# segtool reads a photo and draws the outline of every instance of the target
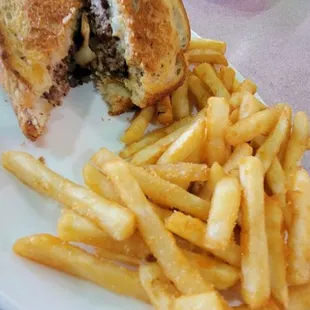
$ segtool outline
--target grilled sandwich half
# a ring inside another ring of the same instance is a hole
[[[183,82],[187,66],[184,55],[190,40],[190,31],[187,16],[181,0],[18,0],[0,1],[0,82],[9,95],[20,126],[25,136],[34,141],[43,134],[52,108],[59,105],[70,89],[90,81],[94,82],[96,87],[110,107],[110,113],[114,115],[122,113],[135,106],[142,108],[151,105],[173,91]]]

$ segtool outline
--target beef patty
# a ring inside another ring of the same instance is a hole
[[[80,49],[83,44],[83,38],[81,34],[81,21],[79,21],[78,29],[75,34],[73,40],[74,42],[67,57],[53,69],[53,85],[48,92],[44,93],[43,97],[55,106],[60,104],[62,97],[66,95],[70,89],[88,82],[93,78],[95,80],[101,77],[105,77],[110,76],[114,78],[121,79],[128,77],[128,68],[124,57],[119,38],[114,36],[112,31],[110,9],[109,4],[107,0],[86,0],[84,10],[87,14],[91,29],[90,38],[90,47],[98,57],[85,67],[76,64],[74,54]]]
[[[89,17],[91,31],[90,44],[91,49],[97,54],[97,60],[92,64],[95,70],[97,75],[110,76],[121,79],[128,76],[128,68],[125,61],[119,38],[113,36],[113,33],[111,25],[111,21],[110,8],[107,0],[88,0],[88,19]]]
[[[68,65],[66,61],[62,61],[62,62],[58,64],[55,68],[51,69],[54,71],[52,72],[53,86],[48,90],[50,91],[43,93],[43,97],[49,101],[49,103],[53,105],[53,106],[57,106],[61,104],[61,99],[69,93],[70,86],[68,82]]]
[[[75,87],[84,83],[89,82],[91,75],[93,79],[110,76],[114,78],[121,79],[128,77],[128,68],[123,55],[124,51],[122,51],[119,38],[113,36],[111,21],[110,8],[107,0],[86,0],[84,10],[87,14],[90,25],[91,32],[90,35],[90,47],[97,57],[95,60],[86,67],[82,67],[75,63],[74,55],[83,44],[83,38],[80,31],[80,26],[74,37],[74,45],[71,49],[70,54],[67,59],[69,70],[69,81],[70,87]]]

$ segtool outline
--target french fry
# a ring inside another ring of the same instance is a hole
[[[242,293],[243,298],[250,307],[254,309],[261,307],[267,302],[270,296],[270,280],[268,258],[268,249],[265,225],[264,198],[264,185],[263,168],[259,159],[250,156],[242,159],[239,166],[240,174],[240,180],[243,190],[243,197],[241,205],[242,212],[241,237],[242,260],[241,265],[241,269],[242,275],[241,279]]]
[[[239,183],[236,178],[230,177],[224,177],[216,184],[211,203],[211,206],[207,222],[205,240],[211,248],[215,248],[224,249],[228,247],[233,237],[233,232],[238,216],[239,208],[240,206],[241,192]]]
[[[123,241],[116,241],[110,237],[104,232],[99,229],[91,222],[70,210],[64,209],[58,223],[58,234],[60,239],[67,242],[76,242],[91,245],[96,247],[96,255],[101,257],[135,265],[137,265],[152,254],[149,249],[138,232],[128,239]],[[193,265],[198,268],[204,279],[213,284],[218,289],[223,290],[235,285],[239,278],[239,273],[238,269],[230,266],[204,254],[204,255],[194,253],[184,249],[182,251]],[[179,247],[186,248],[187,246],[178,243]],[[157,215],[160,208],[155,209]]]
[[[86,164],[83,169],[83,175],[86,186],[96,193],[101,196],[109,200],[113,201],[122,205],[122,202],[119,196],[115,190],[112,183],[99,171],[89,163],[86,163]]]
[[[94,251],[94,255],[101,259],[102,258],[112,261],[121,263],[133,266],[139,266],[139,265],[141,261],[140,259],[134,256],[130,256],[120,253],[116,253],[111,251],[104,248],[96,248]]]
[[[193,149],[199,148],[201,142],[204,138],[205,126],[205,119],[199,118],[190,126],[175,140],[161,156],[158,160],[156,164],[164,164],[181,162],[185,160],[191,153]]]
[[[208,169],[206,165],[198,165],[183,163],[174,164],[160,165],[148,166],[155,168],[145,169],[157,174],[162,178],[170,182],[178,185],[183,188],[187,189],[188,185],[195,179],[207,179],[208,175]],[[94,167],[88,162],[84,167],[83,174],[84,172],[84,179],[87,186],[99,195],[118,203],[122,205],[123,203],[117,192],[116,192],[112,183],[107,179],[105,175]],[[157,207],[156,206],[156,211],[161,218],[163,213],[171,212],[170,211]]]
[[[27,153],[10,151],[2,154],[2,163],[5,168],[25,184],[39,193],[50,197],[92,221],[100,228],[108,232],[115,240],[123,240],[131,236],[135,230],[135,216],[131,211],[116,203],[108,200],[98,195],[94,192],[70,181],[55,173],[46,166]]]
[[[257,151],[255,156],[260,159],[263,165],[264,173],[268,171],[272,161],[275,157],[279,151],[282,144],[285,138],[287,130],[289,127],[289,117],[287,111],[283,110],[277,123],[273,130],[264,142]]]
[[[210,204],[209,202],[189,193],[182,188],[146,171],[145,169],[128,164],[129,169],[139,184],[142,190],[148,198],[149,198],[155,203],[167,208],[174,208],[193,215],[205,220],[209,211]],[[105,149],[102,149],[92,157],[92,163],[100,170],[106,161],[118,159],[117,156]]]
[[[236,110],[234,109],[240,108],[240,106],[244,97],[249,93],[245,91],[237,91],[239,92],[234,92],[232,93],[230,98],[229,101],[228,100],[231,110]]]
[[[250,93],[245,93],[242,99],[240,106],[239,115],[239,119],[243,119],[248,117],[251,116],[257,112],[261,110],[261,105],[255,97]]]
[[[211,166],[209,173],[209,177],[208,182],[207,181],[199,194],[199,197],[205,200],[210,201],[212,197],[215,187],[218,181],[223,178],[225,173],[224,172],[223,168],[216,162]]]
[[[67,242],[76,242],[94,246],[98,248],[103,248],[109,252],[130,257],[130,258],[142,260],[151,254],[150,250],[146,245],[138,232],[136,232],[128,239],[121,241],[116,241],[90,221],[76,213],[67,209],[63,209],[60,217],[58,223],[57,231],[60,239]]]
[[[166,209],[160,207],[151,202],[150,202],[154,210],[157,215],[161,220],[163,222],[165,222],[166,218],[168,218],[173,212],[173,211]]]
[[[245,119],[240,120],[236,123],[228,128],[226,134],[226,140],[229,144],[235,146],[247,142],[260,135],[265,134],[269,134],[275,125],[275,123],[277,120],[277,110],[273,108],[262,110],[249,117]]]
[[[240,179],[239,176],[239,168],[234,168],[236,169],[233,169],[228,172],[228,175],[234,177],[238,180]]]
[[[233,149],[233,147],[227,144],[228,143],[224,143],[226,144],[226,152],[227,156],[226,159],[225,163],[230,156],[231,156]],[[225,135],[224,133],[224,138],[225,142],[226,142]]]
[[[219,52],[209,49],[192,49],[187,52],[189,63],[206,63],[227,66],[228,64],[227,60],[225,56]]]
[[[57,238],[47,234],[40,234],[20,239],[14,244],[13,249],[16,254],[39,263],[56,269],[79,278],[93,282],[107,289],[119,294],[125,295],[146,301],[149,301],[139,281],[138,274],[136,271],[130,270],[123,267],[110,261],[98,258],[77,247],[64,242]]]
[[[223,168],[226,173],[230,172],[230,171],[235,169],[238,168],[240,160],[245,157],[247,156],[251,156],[253,154],[253,150],[251,146],[249,144],[245,143],[238,145],[235,147],[233,152],[224,165]]]
[[[120,150],[119,156],[123,158],[129,158],[138,152],[150,145],[156,142],[160,139],[164,137],[166,135],[165,132],[160,129],[158,129],[148,134],[140,140],[131,144],[127,146],[121,151]]]
[[[268,302],[268,304],[258,309],[259,310],[280,310],[280,309],[272,300]],[[251,310],[248,306],[244,305],[236,307],[235,307],[232,309],[239,310]],[[302,309],[296,309],[294,308],[294,310],[300,310]],[[288,310],[293,310],[293,308],[291,309]]]
[[[152,304],[157,310],[163,310],[172,309],[174,301],[176,297],[180,296],[180,294],[174,285],[167,278],[163,272],[160,266],[156,263],[145,263],[139,266],[139,277],[140,281]]]
[[[106,240],[110,241],[115,242],[115,240],[109,236],[106,232],[100,229],[92,222],[75,212],[67,208],[63,208],[61,215],[58,221],[58,236],[63,240],[69,242],[79,242],[91,245],[100,247],[107,242]],[[120,242],[127,242],[129,239]]]
[[[156,173],[160,177],[172,183],[179,185],[184,183],[188,183],[196,181],[207,181],[209,172],[208,166],[204,164],[200,164],[188,163],[181,162],[174,164],[165,164],[153,165],[142,167],[150,172]]]
[[[129,158],[138,152],[150,145],[154,143],[165,136],[179,129],[180,128],[189,124],[192,122],[193,118],[194,117],[190,116],[188,117],[183,119],[179,121],[177,121],[166,127],[155,130],[151,132],[144,137],[142,139],[127,146],[120,152],[119,156],[123,158]]]
[[[180,237],[176,235],[174,235],[174,237],[178,246],[181,248],[186,250],[189,251],[197,253],[202,253],[203,251],[203,250],[195,245]]]
[[[240,83],[236,77],[235,77],[232,89],[233,94],[234,93],[239,89],[240,85]]]
[[[165,97],[157,103],[156,107],[157,115],[157,119],[160,124],[167,125],[171,124],[173,121],[173,115],[171,101],[170,96],[167,96]]]
[[[204,149],[203,144],[200,144],[196,149],[192,150],[191,154],[183,161],[186,163],[190,163],[199,164],[203,162],[204,155],[203,153]],[[205,136],[203,141],[205,141],[206,133],[206,131],[204,136]]]
[[[189,193],[182,188],[176,185],[162,179],[156,176],[153,176],[143,169],[144,168],[130,166],[130,170],[139,183],[144,193],[153,201],[164,207],[169,208],[175,208],[179,210],[205,220],[209,211],[210,204],[209,202]]]
[[[239,108],[238,108],[234,110],[230,113],[229,118],[231,124],[235,124],[239,119]]]
[[[205,162],[205,148],[207,133],[207,128],[205,128],[205,130],[199,145],[198,145],[192,150],[190,155],[184,160],[184,162],[189,163],[193,163],[200,164]],[[206,116],[206,108],[205,108],[198,113],[199,116],[199,113],[205,113],[204,116],[205,118]]]
[[[198,181],[192,183],[190,188],[189,191],[190,192],[193,194],[198,196],[204,186],[206,182]]]
[[[189,100],[188,98],[189,102],[189,111],[190,115],[193,115],[194,111],[196,108],[195,101],[194,103],[191,97],[190,98],[190,94],[188,91]]]
[[[194,117],[189,116],[166,127],[161,129],[166,133],[166,136],[159,140],[153,144],[141,150],[134,155],[132,159],[132,163],[136,165],[148,164],[152,164],[156,162],[163,152],[168,148],[170,144],[182,134],[193,122],[199,118],[203,117],[207,114],[204,108]]]
[[[219,77],[227,90],[230,94],[232,91],[235,78],[235,70],[230,67],[222,67],[219,72]]]
[[[212,283],[216,289],[220,290],[224,290],[229,288],[235,285],[239,281],[240,277],[240,273],[239,268],[233,267],[214,258],[209,256],[205,253],[201,254],[195,253],[189,250],[185,249],[186,248],[184,244],[180,244],[177,242],[178,246],[182,248],[183,253],[194,267],[198,269],[203,278],[208,282]],[[133,259],[131,263],[138,260],[142,261],[146,256],[143,258],[133,255],[129,256],[125,256]]]
[[[309,205],[310,201],[309,197],[310,191],[310,178],[308,173],[303,169],[299,169],[296,173],[290,192],[288,192],[288,196],[293,212],[292,221],[289,232],[288,243],[289,252],[288,263],[288,268],[287,272],[288,276],[288,281],[290,285],[301,285],[309,283],[310,279],[310,267],[309,260],[310,247],[309,243],[310,235],[310,228],[309,224],[310,218],[310,209]]]
[[[310,284],[306,284],[308,285],[290,287],[289,294],[289,305],[288,310],[305,310],[310,309],[310,297],[309,299],[310,293]]]
[[[283,164],[283,162],[287,147],[291,135],[292,119],[292,108],[287,104],[283,104],[283,108],[288,112],[289,124],[289,128],[288,128],[285,136],[285,140],[283,142],[279,151],[278,156],[280,163]]]
[[[169,146],[185,132],[189,126],[189,125],[180,128],[167,135],[155,142],[155,143],[148,146],[138,152],[134,154],[131,160],[131,163],[138,166],[149,164],[155,164],[160,157],[169,147]]]
[[[165,135],[168,135],[177,130],[180,128],[185,127],[183,126],[190,125],[195,119],[195,117],[193,116],[189,116],[187,117],[182,119],[178,121],[173,122],[171,125],[158,129],[158,131],[162,131]]]
[[[268,136],[263,135],[259,135],[259,136],[254,137],[251,141],[250,143],[251,147],[255,150],[259,149],[261,146],[265,141],[267,137]]]
[[[298,166],[306,150],[309,137],[309,121],[307,115],[303,112],[297,112],[294,118],[293,126],[291,135],[288,142],[285,155],[283,161],[283,168],[286,178],[288,188],[292,187],[292,181],[298,168]]]
[[[286,192],[285,177],[283,169],[277,157],[275,157],[272,162],[271,165],[266,174],[266,182],[268,186],[273,194],[277,195],[280,201],[286,227],[289,228],[291,224],[292,215],[291,208],[287,205],[286,200]]]
[[[154,115],[155,111],[155,107],[154,106],[150,106],[141,110],[137,117],[133,119],[130,126],[125,132],[121,138],[121,141],[126,144],[130,144],[139,140],[142,138],[148,126]]]
[[[265,197],[265,215],[266,229],[268,245],[269,258],[270,270],[271,292],[275,299],[287,309],[289,300],[288,299],[288,287],[286,279],[286,261],[285,252],[283,217],[281,208],[280,201],[276,195],[272,197]]]
[[[226,50],[226,43],[222,41],[206,39],[192,39],[190,43],[189,50],[198,49],[210,49],[218,52],[222,54],[225,54]]]
[[[207,104],[208,100],[212,95],[212,94],[207,88],[203,82],[195,75],[191,74],[188,79],[188,83],[189,91],[193,94],[197,101],[198,105],[198,110],[200,110],[204,108]]]
[[[186,78],[183,84],[171,94],[171,100],[173,115],[175,120],[179,120],[184,118],[190,115],[190,110],[188,96],[188,79]]]
[[[226,130],[229,125],[229,106],[226,100],[222,98],[211,97],[208,102],[207,115],[207,130],[206,145],[205,154],[207,163],[210,167],[214,162],[218,162],[221,165],[225,163],[228,156],[226,147],[225,136]]]
[[[228,91],[225,87],[221,80],[220,80],[210,64],[205,63],[199,65],[195,67],[194,72],[208,87],[210,89],[214,96],[218,97],[222,97],[228,99],[230,98],[230,95]]]
[[[252,81],[248,79],[245,79],[239,86],[237,90],[238,91],[247,91],[253,94],[255,94],[257,90],[257,88],[256,84]]]
[[[212,290],[212,284],[205,282],[197,269],[193,268],[177,246],[171,233],[168,232],[148,201],[140,188],[138,183],[132,175],[126,164],[119,159],[106,163],[101,167],[111,180],[125,204],[136,215],[138,223],[138,227],[143,239],[148,246],[160,265],[163,269],[165,274],[175,285],[180,292],[184,294],[191,294],[205,292]],[[129,187],[131,190],[127,191]]]
[[[199,254],[183,249],[183,252],[191,263],[198,269],[203,277],[206,281],[210,282],[214,285],[216,289],[221,290],[225,290],[235,285],[239,281],[240,277],[240,272],[238,268],[229,265],[214,258],[210,256],[205,253]]]
[[[233,92],[229,101],[229,103],[232,111],[233,110],[237,108],[240,108],[240,106],[243,100],[243,98],[251,93],[245,90],[240,91],[234,92]],[[258,110],[262,110],[266,109],[266,106],[256,98],[255,98],[252,93],[251,101],[252,100],[254,104],[255,102],[255,106],[257,106],[261,109]]]
[[[226,303],[222,297],[216,292],[209,292],[207,293],[199,294],[186,296],[182,296],[175,299],[174,304],[173,310],[201,310],[205,309],[220,310],[227,310],[231,309]]]
[[[205,241],[206,227],[205,223],[196,218],[190,217],[192,216],[187,216],[180,212],[174,212],[170,217],[166,219],[165,225],[168,230],[190,242],[203,249],[233,266],[240,267],[241,255],[240,247],[232,241],[226,249],[216,249],[209,246],[208,242]]]

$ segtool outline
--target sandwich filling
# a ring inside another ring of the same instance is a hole
[[[54,106],[56,106],[60,105],[61,101],[62,98],[68,93],[70,89],[70,85],[68,79],[68,66],[67,62],[64,60],[58,64],[53,70],[52,75],[53,84],[49,91],[44,93],[43,97],[48,100],[48,102]]]
[[[90,48],[94,51],[97,56],[96,61],[92,65],[97,75],[109,76],[110,75],[114,78],[122,79],[128,77],[128,70],[124,56],[124,50],[122,50],[119,38],[113,35],[113,32],[111,24],[111,16],[109,4],[107,0],[89,0],[89,5],[87,9],[88,13],[88,17],[90,24],[91,31],[90,36]]]
[[[96,81],[106,77],[110,77],[120,81],[128,77],[128,68],[124,56],[124,51],[121,46],[119,37],[114,36],[111,24],[111,14],[108,0],[86,0],[73,40],[74,41],[67,57],[53,69],[52,75],[53,81],[53,85],[48,92],[44,93],[43,97],[55,106],[60,104],[62,97],[66,95],[71,87],[73,88],[88,82],[92,79]]]

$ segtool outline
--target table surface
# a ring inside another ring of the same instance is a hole
[[[310,114],[310,0],[183,0],[188,13],[192,29],[203,37],[224,40],[228,45],[227,56],[229,60],[245,77],[253,80],[258,86],[258,92],[267,104],[273,104],[279,102],[286,102],[293,106],[294,110],[303,110]],[[310,154],[303,160],[306,167],[310,172]]]

